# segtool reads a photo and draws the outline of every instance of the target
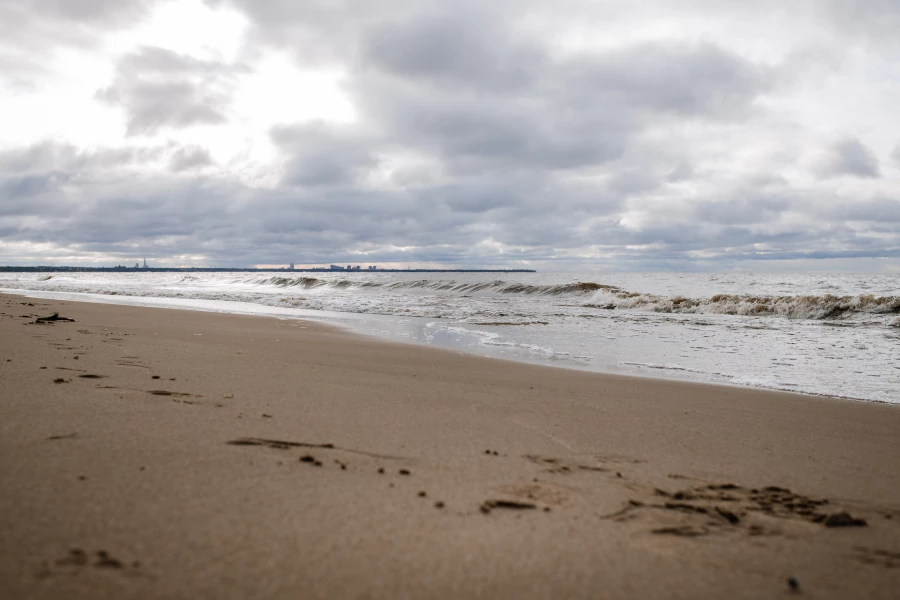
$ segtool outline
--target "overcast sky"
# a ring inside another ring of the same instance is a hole
[[[146,256],[151,266],[230,266],[339,263],[637,270],[900,270],[900,0],[695,0],[630,2],[595,0],[359,0],[0,0],[0,264],[128,265]]]

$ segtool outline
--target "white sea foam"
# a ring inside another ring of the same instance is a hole
[[[504,339],[502,335],[495,332],[473,329],[457,326],[450,326],[435,322],[427,322],[426,328],[473,338],[480,344],[497,347],[526,350],[531,353],[549,358],[567,358],[572,357],[572,353],[535,344],[519,342],[509,339]],[[591,356],[577,356],[578,360],[592,360]]]
[[[620,364],[631,366],[653,369],[668,371],[673,371],[693,373],[703,374],[704,371],[674,364],[663,364],[640,362],[632,362],[624,361]]]

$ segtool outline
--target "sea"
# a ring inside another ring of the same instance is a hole
[[[134,272],[0,273],[0,290],[34,297],[247,314],[320,321],[384,339],[530,363],[600,372],[754,387],[875,402],[900,403],[900,274],[807,273],[799,274],[719,273],[611,273],[595,272],[535,273],[309,272]]]

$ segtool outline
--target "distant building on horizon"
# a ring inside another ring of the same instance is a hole
[[[332,271],[359,271],[363,270],[361,265],[349,265],[343,266],[331,264],[328,269]],[[372,270],[377,270],[377,266],[368,266],[366,270],[374,271]]]

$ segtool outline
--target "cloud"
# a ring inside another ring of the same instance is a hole
[[[225,123],[233,89],[235,76],[246,68],[240,65],[232,65],[185,56],[163,48],[145,47],[120,59],[112,85],[97,92],[97,98],[111,105],[125,108],[128,135],[153,134],[164,128],[182,128],[194,125],[213,125]]]
[[[169,169],[173,172],[178,172],[189,171],[204,167],[213,165],[214,162],[208,149],[198,146],[182,147],[173,152],[169,160]]]
[[[31,50],[41,48],[49,43],[82,46],[94,46],[98,41],[97,33],[131,23],[148,14],[156,0],[1,0],[0,5],[0,24],[2,22],[3,40],[0,44]]]
[[[557,169],[576,168],[605,162],[620,155],[623,149],[625,132],[622,124],[594,114],[577,111],[570,115],[552,115],[547,113],[540,97],[527,101],[514,98],[491,99],[453,96],[395,87],[382,80],[361,82],[355,93],[361,111],[383,131],[382,135],[398,147],[413,148],[434,157],[454,172],[480,172],[499,169],[527,169],[534,168]]]
[[[550,77],[555,76],[554,88],[562,91],[564,97],[620,109],[630,109],[686,116],[697,115],[716,118],[731,117],[744,113],[758,96],[771,89],[775,83],[775,75],[770,68],[749,61],[712,43],[688,44],[676,41],[644,43],[622,46],[607,52],[594,52],[563,64],[561,72],[554,69]]]
[[[280,127],[273,128],[271,135],[272,140],[281,151],[285,161],[281,182],[287,186],[314,187],[333,185],[348,185],[361,182],[367,173],[376,166],[377,160],[370,151],[369,142],[364,136],[344,127],[319,123]]]
[[[148,14],[154,2],[150,0],[0,0],[0,85],[17,92],[34,90],[35,80],[52,74],[48,59],[61,48],[87,49],[100,45],[103,32],[137,21]]]
[[[79,179],[90,181],[106,175],[114,176],[131,168],[144,168],[156,164],[164,164],[164,159],[191,149],[170,143],[142,146],[101,147],[84,149],[70,143],[43,140],[29,146],[0,150],[0,177],[9,177],[57,171]]]
[[[852,137],[848,137],[837,141],[826,148],[816,167],[817,174],[823,178],[828,178],[844,176],[852,176],[862,178],[877,178],[881,177],[879,162],[874,153],[857,139]]]
[[[439,17],[432,15],[381,24],[364,33],[359,54],[363,68],[374,68],[401,78],[461,89],[477,89],[485,91],[518,90],[533,86],[533,78],[547,60],[545,53],[539,48],[485,21],[467,19],[465,15],[456,13]]]
[[[381,26],[373,34],[375,52],[363,54],[358,60],[350,91],[357,107],[370,123],[377,123],[393,142],[434,154],[455,173],[500,169],[567,169],[599,166],[622,155],[630,139],[646,128],[681,118],[732,120],[746,116],[757,98],[775,85],[771,69],[751,63],[712,44],[657,43],[632,45],[560,59],[519,41],[504,39],[491,48],[495,35],[489,27],[479,26],[458,34],[455,23],[434,43],[432,17],[423,22],[406,21],[401,25]]]
[[[857,2],[853,0],[826,0],[821,8],[826,9],[819,14],[824,13],[835,30],[858,36],[863,39],[872,38],[897,43],[896,33],[900,28],[900,5],[894,0],[870,0],[866,2]]]

